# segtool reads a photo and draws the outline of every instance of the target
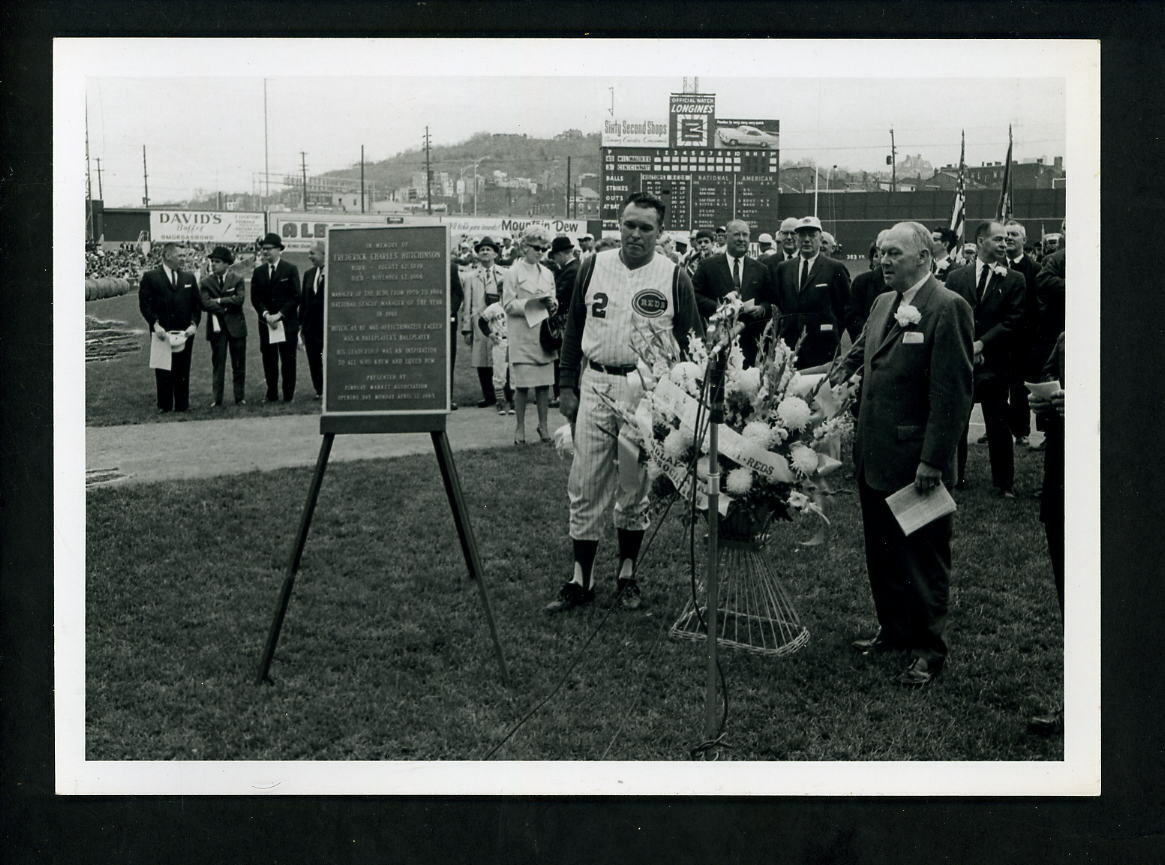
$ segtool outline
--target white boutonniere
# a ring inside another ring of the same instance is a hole
[[[910,304],[906,303],[902,303],[894,313],[894,318],[900,327],[905,328],[911,325],[917,325],[921,319],[921,313],[917,308]]]
[[[990,267],[993,273],[1001,277],[1006,277],[1009,269],[1005,264],[995,264]]]

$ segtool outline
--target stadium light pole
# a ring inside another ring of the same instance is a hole
[[[473,197],[474,205],[474,216],[478,216],[478,199],[479,195],[478,182],[478,168],[481,162],[488,160],[489,156],[485,157],[481,157],[473,163],[474,173],[474,193]]]

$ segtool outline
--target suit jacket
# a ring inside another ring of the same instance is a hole
[[[1024,297],[1026,286],[1023,274],[1009,269],[1005,277],[991,272],[981,303],[976,298],[976,266],[972,264],[953,271],[947,276],[946,287],[962,296],[974,311],[974,339],[983,341],[983,363],[976,368],[976,381],[1009,380],[1012,374],[1012,353],[1015,335],[1022,323]]]
[[[814,366],[832,361],[840,340],[840,333],[850,298],[850,280],[848,271],[842,263],[819,254],[814,263],[804,290],[799,290],[801,257],[782,262],[774,255],[766,264],[772,275],[778,314],[777,333],[790,347],[794,346],[804,330],[806,335],[798,356],[798,367]]]
[[[748,363],[754,362],[760,339],[768,320],[771,316],[775,295],[769,271],[765,264],[745,255],[742,260],[740,297],[744,300],[754,300],[765,312],[759,319],[746,322],[740,337],[741,348]],[[716,310],[719,301],[735,289],[732,274],[732,263],[727,253],[717,253],[706,258],[700,262],[692,279],[698,309],[706,322]]]
[[[564,316],[570,305],[580,266],[580,260],[572,258],[555,273],[556,295],[560,315]]]
[[[853,449],[856,469],[870,487],[886,492],[897,490],[913,482],[920,461],[940,469],[948,488],[954,482],[957,447],[971,410],[973,385],[973,312],[965,300],[931,275],[918,291],[913,304],[920,313],[920,322],[904,328],[895,321],[888,326],[895,295],[892,291],[877,296],[862,334],[842,362],[846,376],[862,368],[861,403]]]
[[[219,333],[225,333],[234,338],[246,336],[247,330],[243,309],[246,293],[245,281],[241,275],[229,269],[223,275],[223,284],[220,288],[218,277],[210,272],[200,281],[200,295],[202,308],[208,312],[207,318],[206,337],[210,341],[215,333],[213,321],[217,320],[220,327]]]
[[[302,295],[299,306],[299,323],[304,335],[305,343],[310,340],[315,346],[322,347],[324,330],[324,310],[326,291],[326,271],[323,285],[318,292],[315,288],[316,282],[320,269],[314,265],[305,272],[302,285]]]
[[[159,267],[143,273],[139,287],[139,308],[151,331],[156,321],[167,331],[184,330],[192,324],[197,326],[201,319],[202,303],[195,275],[186,271],[177,271],[177,287],[172,284],[161,265]]]
[[[252,275],[251,290],[252,304],[259,316],[261,325],[267,326],[262,317],[263,312],[282,313],[287,341],[294,342],[298,335],[298,309],[300,298],[300,279],[297,267],[281,258],[276,267],[273,280],[268,278],[268,266],[264,263],[255,268]]]
[[[886,284],[880,266],[855,276],[853,280],[850,293],[850,301],[847,307],[844,324],[852,340],[856,341],[862,331],[876,297],[885,292],[891,290]]]
[[[464,300],[464,293],[457,261],[453,259],[450,263],[450,313],[452,321],[459,321],[459,312]]]
[[[1066,250],[1062,249],[1047,257],[1036,275],[1038,320],[1036,352],[1042,352],[1046,359],[1059,334],[1065,331],[1066,303],[1065,283],[1066,267]]]

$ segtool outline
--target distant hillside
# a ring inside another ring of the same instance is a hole
[[[460,144],[431,147],[430,166],[434,174],[444,171],[457,178],[462,170],[484,156],[478,174],[486,175],[498,170],[506,172],[510,178],[525,177],[554,188],[565,189],[567,156],[571,157],[572,186],[582,173],[598,173],[600,161],[600,134],[584,135],[576,130],[571,130],[552,139],[534,138],[516,134],[478,133]],[[365,181],[382,189],[390,189],[409,184],[414,172],[425,170],[424,150],[418,148],[400,153],[382,161],[365,163]],[[350,168],[329,172],[322,176],[359,179],[360,169],[358,164]]]

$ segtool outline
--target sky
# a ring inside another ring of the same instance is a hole
[[[267,106],[267,158],[272,174],[299,174],[301,150],[310,175],[357,164],[362,144],[369,162],[420,146],[427,125],[434,145],[456,144],[481,131],[550,137],[570,127],[597,133],[606,118],[667,120],[668,95],[698,81],[699,92],[716,94],[716,116],[779,119],[782,160],[809,160],[856,170],[884,170],[893,126],[899,159],[917,153],[936,166],[958,162],[960,130],[966,130],[968,164],[1005,158],[1008,123],[1013,126],[1016,159],[1065,155],[1065,81],[1036,64],[994,71],[992,78],[967,78],[962,71],[981,64],[963,63],[939,76],[934,71],[946,45],[930,49],[926,75],[897,74],[894,63],[877,64],[887,77],[837,77],[837,63],[823,63],[820,46],[808,52],[818,63],[799,66],[792,76],[781,63],[766,62],[781,42],[748,43],[756,62],[732,63],[734,75],[707,74],[739,58],[741,42],[681,44],[646,39],[633,44],[648,60],[642,72],[623,62],[595,63],[591,51],[573,54],[578,40],[547,45],[548,40],[490,41],[402,40],[421,62],[374,54],[375,62],[348,62],[353,43],[321,39],[312,55],[324,61],[317,74],[302,75],[304,64],[216,63],[216,56],[250,56],[253,47],[280,40],[215,40],[217,51],[195,51],[189,61],[143,76],[147,64],[86,76],[85,96],[93,193],[102,192],[108,206],[139,206],[143,190],[142,145],[146,147],[151,200],[188,198],[197,190],[250,193],[264,167],[264,87]],[[497,53],[514,44],[528,50],[530,62],[497,63]],[[672,75],[656,53],[686,55],[691,57]],[[986,51],[994,42],[958,43],[963,54]],[[147,40],[181,51],[190,40]],[[866,51],[877,42],[847,45],[847,50]],[[497,74],[483,75],[469,57]],[[828,78],[816,72],[817,67],[835,69]],[[102,160],[99,190],[96,160]]]

